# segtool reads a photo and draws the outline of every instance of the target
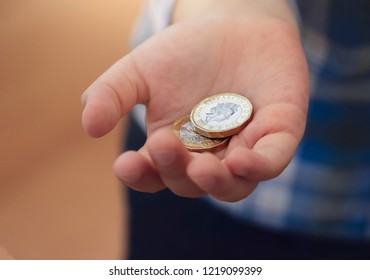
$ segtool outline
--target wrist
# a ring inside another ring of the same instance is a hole
[[[172,19],[172,23],[176,23],[189,20],[213,18],[225,18],[229,17],[233,18],[240,17],[272,17],[281,20],[298,29],[296,19],[289,5],[286,0],[200,0],[177,0],[175,5]]]

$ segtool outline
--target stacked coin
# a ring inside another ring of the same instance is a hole
[[[175,132],[180,138],[188,150],[200,152],[209,151],[214,152],[225,147],[228,143],[229,137],[238,133],[245,128],[252,114],[252,105],[248,99],[241,95],[233,93],[222,93],[206,98],[195,105],[190,115],[185,116],[175,122],[173,128]]]

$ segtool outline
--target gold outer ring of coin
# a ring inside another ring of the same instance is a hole
[[[183,143],[187,150],[194,152],[216,152],[222,149],[227,146],[229,139],[230,138],[211,139],[198,134],[195,130],[190,120],[190,116],[186,115],[179,119],[174,122],[173,126],[173,130],[178,136]],[[189,131],[189,139],[184,139],[181,135],[181,130],[186,123],[190,123],[192,131]],[[196,138],[201,142],[195,142]],[[195,141],[191,141],[192,138]]]
[[[243,130],[248,124],[252,115],[253,107],[250,101],[245,97],[239,94],[233,93],[220,93],[204,99],[194,106],[191,112],[190,117],[192,123],[195,131],[204,136],[210,138],[222,138],[231,136],[236,134]],[[216,127],[212,129],[207,128],[207,124],[201,119],[200,115],[200,111],[208,104],[214,102],[216,103],[218,99],[223,99],[227,101],[227,99],[237,99],[243,106],[242,114],[236,123],[231,125]]]

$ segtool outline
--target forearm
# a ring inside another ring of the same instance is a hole
[[[284,21],[297,28],[297,25],[295,17],[292,12],[287,0],[177,0],[174,11],[173,18],[174,23],[191,19],[204,18],[226,17],[231,16],[231,17],[246,16],[270,16]]]

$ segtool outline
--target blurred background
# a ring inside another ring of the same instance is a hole
[[[84,133],[81,126],[81,112],[80,97],[85,88],[115,61],[128,52],[128,37],[142,1],[118,0],[63,0],[59,1],[39,0],[1,0],[0,5],[0,258],[31,259],[116,259],[125,257],[126,239],[126,211],[123,192],[112,171],[112,164],[119,151],[123,124],[107,136],[100,139],[90,139]]]

